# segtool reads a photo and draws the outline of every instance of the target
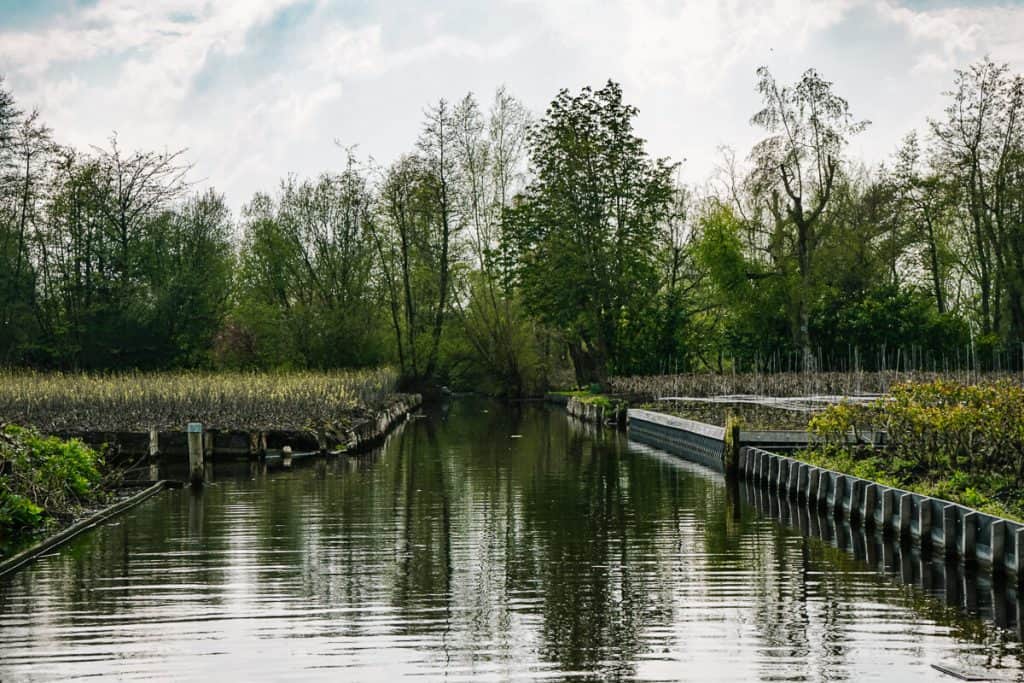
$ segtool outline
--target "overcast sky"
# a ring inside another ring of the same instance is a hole
[[[341,166],[343,154],[333,143],[358,144],[360,153],[386,163],[414,145],[425,106],[439,98],[457,99],[472,90],[485,103],[501,83],[538,113],[562,87],[599,86],[610,78],[622,82],[627,100],[641,109],[637,125],[653,154],[685,161],[684,179],[700,183],[713,172],[723,144],[745,155],[758,135],[748,122],[758,105],[754,69],[766,64],[781,81],[794,81],[808,66],[817,68],[851,104],[853,114],[874,124],[854,142],[853,153],[873,164],[887,157],[905,133],[941,113],[953,70],[987,54],[1024,71],[1024,3],[869,0],[778,1],[644,0],[393,0],[0,0],[0,71],[23,108],[38,107],[60,141],[78,146],[101,145],[116,130],[123,147],[154,149],[188,148],[196,179],[224,191],[235,208],[260,189],[272,189],[288,172],[305,176]]]

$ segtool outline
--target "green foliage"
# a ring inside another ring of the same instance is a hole
[[[842,471],[941,497],[985,510],[1011,511],[1017,518],[1024,516],[1019,490],[1024,477],[1024,386],[1009,380],[974,385],[938,380],[930,383],[910,383],[898,385],[886,396],[868,405],[839,404],[830,407],[811,421],[809,431],[827,440],[827,446],[807,456],[812,459],[823,459]],[[846,436],[880,428],[886,432],[887,448],[881,452],[855,445],[846,446]]]
[[[53,520],[69,518],[84,506],[95,504],[103,499],[101,468],[103,464],[101,456],[78,440],[64,440],[54,437],[46,437],[31,429],[8,425],[0,431],[0,532],[5,537],[32,531]]]
[[[230,324],[218,338],[217,355],[222,364],[237,367],[314,368],[377,365],[387,357],[375,291],[367,286],[375,256],[370,231],[373,198],[365,175],[352,159],[341,174],[324,174],[314,181],[300,181],[290,178],[283,182],[277,197],[258,194],[243,211],[244,233]]]
[[[587,88],[575,96],[563,89],[530,135],[531,166],[535,177],[505,218],[518,255],[518,277],[528,311],[560,333],[568,344],[579,383],[601,382],[619,366],[632,339],[622,334],[626,319],[641,315],[647,310],[659,284],[656,249],[660,225],[672,209],[674,164],[647,156],[644,141],[633,134],[632,127],[637,110],[623,102],[621,88],[612,81],[596,92]]]

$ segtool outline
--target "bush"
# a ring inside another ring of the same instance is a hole
[[[938,380],[930,382],[895,385],[889,394],[867,405],[840,404],[831,406],[811,420],[808,430],[824,439],[825,445],[805,454],[809,461],[857,476],[947,499],[987,512],[1020,518],[1024,517],[1024,504],[1019,491],[1024,477],[1024,387],[1009,379],[974,385]],[[860,444],[849,445],[846,437],[880,428],[887,433],[887,447],[883,452]]]
[[[9,425],[0,429],[0,530],[5,538],[32,531],[58,520],[66,520],[76,515],[83,507],[100,502],[103,497],[101,468],[104,464],[99,454],[78,440],[65,441],[55,437],[44,436],[31,429]]]

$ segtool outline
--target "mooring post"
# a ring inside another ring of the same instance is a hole
[[[156,458],[159,454],[159,438],[158,431],[155,427],[151,427],[149,431],[149,457],[152,459]]]
[[[292,465],[292,450],[290,446],[287,445],[282,448],[282,466],[285,468],[290,468]]]
[[[725,454],[725,468],[727,475],[734,476],[738,474],[740,443],[740,420],[734,416],[730,415],[726,420],[724,440]]]
[[[202,486],[204,479],[204,435],[202,423],[194,422],[190,422],[187,427],[190,473],[190,479],[193,486]]]

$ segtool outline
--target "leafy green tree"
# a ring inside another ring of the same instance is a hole
[[[753,116],[752,123],[769,133],[750,152],[754,167],[749,180],[752,193],[767,209],[773,219],[771,249],[777,268],[792,275],[793,340],[802,353],[804,368],[814,369],[814,354],[809,330],[810,308],[815,256],[827,224],[823,219],[841,170],[844,149],[849,137],[864,130],[869,122],[853,120],[847,101],[834,93],[831,82],[825,80],[813,69],[807,70],[798,82],[791,86],[780,86],[765,66],[758,69],[758,90],[765,106]]]
[[[351,157],[345,171],[338,174],[324,174],[314,181],[285,180],[276,199],[259,193],[243,211],[243,231],[235,308],[230,325],[222,337],[221,355],[230,363],[298,367],[327,367],[372,364],[385,356],[378,335],[377,296],[371,277],[375,261],[371,238],[375,199],[366,174]]]
[[[659,283],[656,249],[660,227],[672,211],[674,165],[663,159],[650,159],[643,140],[632,133],[637,108],[624,104],[620,85],[611,82],[597,91],[586,88],[576,96],[561,90],[529,137],[532,180],[506,215],[507,225],[518,251],[518,276],[527,309],[562,335],[571,356],[578,384],[602,383],[619,365],[631,340],[621,335],[622,317],[647,306]]]

